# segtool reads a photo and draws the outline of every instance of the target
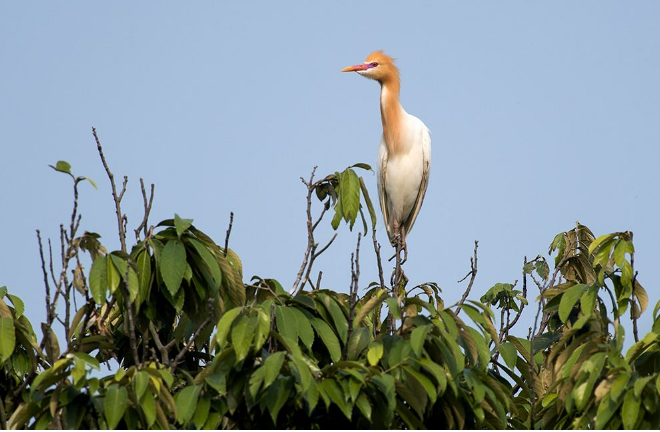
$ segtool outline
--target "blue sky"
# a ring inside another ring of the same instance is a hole
[[[109,250],[119,249],[111,191],[92,138],[91,127],[97,128],[113,173],[130,177],[124,204],[131,230],[141,221],[140,176],[157,187],[151,223],[180,214],[221,243],[232,211],[236,214],[230,245],[243,259],[246,281],[252,274],[279,279],[288,288],[295,278],[306,244],[304,187],[299,179],[317,165],[322,176],[358,162],[375,163],[381,131],[377,83],[339,71],[380,48],[397,59],[402,78],[402,104],[408,112],[421,118],[432,131],[433,155],[430,184],[422,211],[410,236],[407,272],[412,284],[435,280],[443,289],[447,305],[458,300],[466,284],[455,283],[467,273],[474,240],[480,240],[479,272],[472,296],[476,299],[495,283],[519,280],[523,257],[546,253],[554,234],[572,228],[578,219],[598,235],[623,229],[635,232],[635,265],[654,305],[659,298],[654,277],[660,261],[658,216],[660,205],[658,162],[660,139],[660,2],[513,2],[262,2],[3,2],[0,8],[0,222],[5,232],[0,249],[0,284],[26,299],[28,316],[36,326],[44,319],[43,292],[35,229],[56,240],[59,224],[68,222],[71,204],[70,182],[47,166],[61,159],[71,162],[75,174],[93,177],[100,189],[81,185],[82,229],[100,233]],[[323,287],[346,292],[350,281],[350,256],[357,234],[342,226],[338,240],[315,266],[323,272]],[[373,253],[367,242],[362,249],[361,288],[377,278]],[[363,174],[373,197],[377,196],[375,174]],[[530,312],[517,330],[524,337],[533,317]],[[322,241],[333,234],[328,225],[317,237]],[[379,221],[380,239],[387,250],[383,224]],[[645,329],[651,324],[650,310],[642,321]]]

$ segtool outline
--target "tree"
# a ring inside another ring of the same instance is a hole
[[[52,168],[73,178],[74,201],[69,227],[61,226],[61,265],[56,273],[49,242],[48,255],[38,234],[46,295],[46,317],[40,341],[24,314],[24,303],[6,287],[0,288],[0,427],[7,428],[212,428],[545,428],[657,428],[660,424],[660,320],[656,304],[652,331],[638,338],[637,319],[648,306],[648,297],[635,272],[632,232],[619,232],[596,237],[581,223],[553,238],[548,254],[555,256],[552,270],[543,255],[523,264],[521,290],[515,284],[497,283],[478,301],[468,298],[477,272],[477,242],[465,294],[458,304],[445,307],[438,284],[430,283],[410,287],[399,261],[388,285],[383,272],[376,232],[376,215],[362,178],[355,170],[371,168],[361,163],[315,181],[315,170],[307,181],[307,247],[293,287],[287,292],[277,280],[256,277],[247,283],[243,280],[241,259],[228,247],[232,222],[221,245],[181,216],[149,226],[153,187],[148,195],[141,180],[145,211],[133,244],[128,245],[126,216],[121,209],[127,178],[119,191],[94,129],[98,151],[109,178],[115,205],[121,250],[108,252],[94,232],[79,233],[78,185],[91,179],[73,175],[70,164],[60,161]],[[319,248],[314,233],[328,210],[333,209],[332,227],[339,230],[342,219],[352,229],[359,216],[362,224],[352,262],[352,287],[348,294],[321,289],[311,276],[314,262],[333,242]],[[370,230],[380,278],[365,287],[359,284],[361,236]],[[524,308],[528,306],[528,281],[540,290],[534,329],[526,336],[513,333]],[[624,354],[622,319],[633,321],[635,344]],[[115,371],[104,375],[100,370],[102,363],[115,365]],[[313,200],[320,200],[320,214],[313,215]],[[92,265],[87,273],[82,264],[87,254]],[[59,323],[63,336],[58,337],[54,329]]]

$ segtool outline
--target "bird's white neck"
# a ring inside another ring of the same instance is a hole
[[[405,111],[399,101],[400,86],[398,78],[381,82],[381,93],[380,97],[381,117],[384,139],[390,155],[394,155],[403,153],[405,144],[402,140]]]

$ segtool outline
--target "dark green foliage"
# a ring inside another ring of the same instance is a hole
[[[146,232],[129,251],[107,251],[93,232],[71,237],[69,260],[87,252],[93,263],[86,277],[80,264],[71,270],[73,277],[57,296],[79,295],[81,307],[65,317],[66,340],[60,340],[45,326],[41,344],[25,316],[22,300],[0,287],[0,427],[91,429],[95,428],[276,429],[378,429],[657,428],[660,424],[660,314],[656,305],[653,329],[623,354],[623,320],[627,311],[634,322],[647,307],[649,298],[634,274],[632,234],[622,231],[597,238],[583,225],[556,236],[549,250],[557,254],[553,271],[541,256],[523,265],[524,288],[498,282],[478,301],[466,300],[458,312],[444,305],[438,284],[426,282],[394,298],[388,288],[372,282],[360,299],[323,289],[287,293],[277,280],[256,277],[244,284],[240,258],[230,249],[219,245],[187,219],[177,216]],[[343,218],[352,227],[365,201],[373,223],[376,215],[361,178],[350,168],[316,183],[315,192],[324,205],[335,204],[335,229]],[[538,327],[528,340],[523,329],[518,337],[510,333],[527,301],[527,278],[534,278],[541,290]],[[60,161],[54,169],[71,176],[76,185],[86,177],[73,177],[70,165]],[[393,333],[386,324],[388,310],[397,321]],[[118,362],[115,373],[106,374],[101,365]],[[490,305],[500,310],[500,332]]]

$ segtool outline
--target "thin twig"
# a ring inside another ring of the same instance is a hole
[[[161,341],[157,331],[152,321],[148,323],[149,330],[157,347],[161,354],[161,362],[166,365],[170,364],[169,363],[169,355],[168,353],[170,346],[165,346]]]
[[[631,297],[632,301],[631,310],[631,318],[633,326],[633,334],[635,342],[639,342],[638,325],[638,319],[641,313],[641,307],[638,308],[637,303],[639,303],[636,295],[635,294],[635,288],[637,276],[637,272],[634,271],[634,250],[630,254],[631,258],[630,263],[633,274],[632,283],[632,292]],[[630,243],[633,239],[633,233],[629,231],[630,237]]]
[[[123,188],[120,194],[118,196],[113,174],[110,169],[105,158],[100,140],[94,127],[91,128],[97,145],[97,149],[106,172],[111,184],[112,194],[115,204],[115,208],[117,217],[121,248],[122,252],[126,252],[126,236],[123,221],[124,217],[120,205],[122,197],[125,192],[128,180],[126,176],[124,178]]]
[[[347,339],[350,339],[353,332],[353,321],[355,313],[355,308],[357,301],[360,271],[359,262],[359,253],[361,237],[362,233],[358,233],[357,244],[355,254],[351,253],[351,282],[349,290],[350,294],[349,299],[349,311],[348,324]],[[348,343],[345,347],[345,351],[344,356],[347,361],[348,359]]]
[[[228,250],[228,245],[231,232],[233,224],[234,213],[230,211],[230,220],[228,228],[226,232],[224,252],[224,256],[226,257],[229,249]]]
[[[97,149],[110,182],[112,190],[112,194],[115,205],[121,248],[122,252],[127,253],[126,240],[126,235],[127,217],[123,213],[121,209],[121,201],[126,191],[128,181],[128,177],[124,175],[122,190],[118,195],[117,192],[114,176],[109,167],[105,158],[100,140],[94,127],[91,128],[97,145]],[[137,349],[137,341],[134,320],[133,309],[131,303],[127,285],[128,277],[128,273],[130,266],[127,261],[127,272],[125,281],[121,290],[125,300],[126,309],[128,317],[129,337],[129,341],[134,358],[134,362],[136,366],[140,365],[139,355]]]
[[[314,259],[315,259],[328,249],[337,237],[339,233],[335,233],[329,242],[322,248],[317,252],[316,252],[312,255]]]
[[[172,364],[171,369],[172,373],[175,371],[178,365],[189,350],[192,345],[203,329],[210,323],[212,318],[212,314],[209,314],[205,320],[198,327],[183,348],[175,358]]]
[[[318,277],[316,285],[316,289],[320,289],[322,275],[322,271],[319,271]]]
[[[308,190],[306,207],[308,239],[307,246],[301,266],[294,283],[288,294],[293,294],[297,289],[307,266],[310,255],[314,246],[313,226],[311,212],[311,199],[313,180],[317,167],[316,165],[312,171],[309,182],[306,182],[304,178],[301,177],[301,181],[305,184]]]
[[[478,247],[478,240],[474,240],[474,247],[473,258],[470,259],[471,263],[471,269],[469,273],[465,277],[459,281],[459,283],[465,280],[470,275],[470,280],[466,289],[455,311],[456,316],[460,311],[462,306],[466,300],[471,290],[478,271],[478,253],[477,255]]]
[[[374,249],[376,256],[379,273],[380,287],[385,288],[384,278],[384,274],[382,265],[381,254],[380,255],[381,245],[377,242],[376,227],[372,225],[372,238]]]
[[[154,189],[155,187],[153,183],[151,185],[150,195],[148,199],[147,197],[146,190],[144,184],[143,178],[140,178],[140,182],[144,208],[144,215],[143,219],[140,224],[135,230],[136,240],[139,241],[140,239],[140,231],[143,230],[146,238],[148,234],[147,230],[148,220],[153,203],[154,193]]]

